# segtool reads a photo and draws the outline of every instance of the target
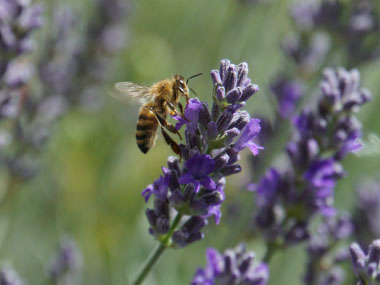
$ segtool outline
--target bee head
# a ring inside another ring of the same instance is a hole
[[[187,89],[187,85],[183,76],[179,75],[175,75],[174,77],[175,79],[176,87],[181,93],[186,94],[188,92]]]

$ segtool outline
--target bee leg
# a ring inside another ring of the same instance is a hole
[[[188,104],[190,99],[188,94],[185,93],[184,95],[186,99],[186,106]]]
[[[180,109],[181,113],[179,114],[176,109],[174,105],[172,103],[168,103],[167,106],[168,106],[170,110],[169,111],[171,116],[176,115],[182,117],[183,117],[183,109]]]
[[[161,130],[164,138],[167,144],[170,145],[170,146],[174,153],[178,154],[180,157],[180,162],[182,157],[181,155],[181,151],[179,146],[167,133],[164,129],[164,128],[161,127]]]
[[[182,116],[184,116],[184,111],[183,106],[179,101],[178,106],[179,108]]]
[[[172,115],[176,115],[182,118],[188,122],[190,121],[185,117],[183,107],[181,103],[179,101],[178,105],[180,110],[180,113],[178,113],[174,106],[172,104],[168,104],[169,109],[171,110],[170,114]]]
[[[156,117],[162,128],[164,127],[165,128],[169,131],[173,133],[178,135],[180,139],[181,141],[182,139],[182,138],[180,134],[176,128],[171,124],[164,119],[165,118],[159,117],[161,116],[157,114]]]

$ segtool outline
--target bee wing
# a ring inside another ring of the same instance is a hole
[[[117,82],[115,85],[116,92],[111,92],[110,95],[111,96],[117,99],[131,103],[134,103],[143,104],[153,99],[154,95],[155,94],[149,93],[150,87],[130,82]]]

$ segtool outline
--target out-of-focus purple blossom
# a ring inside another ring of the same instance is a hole
[[[364,183],[358,187],[356,197],[357,195],[357,202],[355,205],[354,213],[353,217],[355,226],[355,235],[358,242],[363,246],[368,246],[371,241],[376,238],[380,236],[380,222],[379,218],[380,212],[380,183],[377,181],[369,180]]]
[[[319,69],[322,65],[328,53],[331,46],[331,41],[328,36],[322,33],[316,33],[310,36],[296,35],[290,35],[285,38],[282,43],[282,48],[285,54],[289,56],[299,67],[301,71],[307,74]]]
[[[19,276],[16,271],[14,271],[11,267],[5,266],[0,270],[0,285],[21,285],[25,284]]]
[[[294,119],[295,133],[294,138],[288,143],[287,152],[291,164],[283,170],[272,169],[261,179],[256,188],[258,210],[255,219],[257,226],[263,230],[268,240],[278,240],[282,237],[283,242],[290,244],[309,239],[308,223],[317,213],[326,216],[333,216],[336,212],[333,205],[335,182],[343,176],[344,171],[340,161],[350,152],[357,148],[353,146],[361,135],[361,127],[354,114],[370,97],[370,93],[365,89],[360,88],[358,70],[347,71],[339,67],[337,70],[326,69],[321,85],[321,95],[314,111],[305,109]]]
[[[106,81],[110,77],[112,68],[111,57],[125,45],[125,37],[127,32],[124,26],[125,17],[128,12],[128,1],[114,0],[110,1],[98,0],[94,2],[94,12],[90,17],[84,34],[78,33],[78,27],[81,23],[69,5],[61,5],[54,9],[53,19],[55,22],[47,43],[45,57],[42,58],[39,67],[40,75],[43,82],[48,85],[49,91],[54,94],[63,95],[66,100],[72,103],[76,103],[83,102],[82,95],[88,97],[87,89],[94,91],[94,85],[98,86]],[[94,101],[99,100],[100,93],[90,100]],[[89,101],[83,105],[92,106]],[[112,42],[106,41],[104,40],[109,38]]]
[[[373,1],[368,0],[350,1],[332,0],[334,1],[300,1],[293,4],[290,13],[299,32],[298,37],[304,39],[295,47],[293,44],[292,55],[299,54],[308,47],[312,45],[313,37],[317,34],[323,33],[329,41],[336,42],[339,49],[345,49],[347,60],[349,64],[356,66],[364,62],[374,59],[380,55],[379,49],[380,13],[379,6]]]
[[[31,51],[34,47],[32,32],[43,24],[43,11],[42,6],[34,4],[29,1],[16,1],[0,0],[0,47],[1,51],[0,70],[0,118],[8,118],[15,121],[12,125],[16,126],[16,130],[8,130],[12,136],[12,143],[7,147],[3,147],[0,153],[0,164],[7,166],[9,172],[15,177],[24,179],[30,177],[29,173],[34,173],[37,168],[37,163],[34,157],[43,147],[45,142],[49,136],[52,124],[72,106],[80,105],[87,110],[93,110],[99,108],[105,100],[100,88],[111,77],[113,66],[113,55],[123,48],[127,34],[125,27],[125,17],[128,11],[128,1],[118,0],[107,1],[101,0],[94,1],[91,11],[84,20],[74,13],[74,9],[67,3],[56,5],[50,9],[52,12],[50,25],[46,26],[42,39],[43,52],[34,57],[25,57],[26,52]],[[27,84],[33,75],[37,69],[41,85],[36,88],[32,88]],[[15,165],[26,165],[25,160],[33,161],[34,165],[24,170]]]
[[[31,58],[26,56],[29,53],[34,50],[33,31],[42,26],[43,8],[40,4],[33,4],[29,1],[14,1],[0,0],[0,128],[3,133],[8,132],[8,138],[11,143],[4,145],[0,150],[0,166],[5,167],[12,176],[24,179],[29,178],[34,171],[34,165],[30,164],[31,159],[21,154],[24,153],[19,146],[29,142],[29,138],[25,134],[30,130],[25,130],[22,125],[21,117],[27,112],[26,107],[28,99],[30,96],[30,88],[28,85],[34,73],[34,66]],[[30,121],[29,116],[26,121]],[[19,155],[14,155],[15,151]],[[9,126],[15,126],[13,129]],[[11,125],[8,121],[12,121]]]
[[[298,102],[304,94],[303,86],[300,82],[296,81],[290,81],[283,77],[276,80],[271,86],[271,90],[275,95],[278,103],[277,106],[277,112],[281,118],[285,119],[289,119],[294,113]]]
[[[62,282],[66,279],[65,284],[76,283],[82,264],[82,258],[81,253],[76,245],[73,241],[66,238],[60,243],[58,251],[52,260],[48,269],[48,274],[50,278],[54,284],[61,284],[57,282]]]
[[[380,240],[378,239],[372,242],[368,247],[368,251],[363,250],[358,243],[352,243],[350,247],[351,258],[357,280],[357,285],[361,285],[379,283],[380,281],[380,271],[379,267],[380,261]]]
[[[238,163],[240,151],[247,147],[256,155],[261,147],[257,146],[254,141],[260,131],[259,120],[251,118],[248,112],[241,109],[249,98],[258,91],[258,87],[252,83],[248,76],[248,66],[245,62],[238,65],[231,64],[229,60],[221,60],[220,69],[211,71],[211,78],[214,85],[213,107],[209,111],[207,103],[194,99],[190,99],[184,111],[184,117],[173,116],[178,122],[175,128],[179,129],[185,125],[185,132],[186,144],[179,145],[184,161],[182,167],[176,157],[168,157],[168,168],[163,168],[164,175],[146,188],[143,192],[146,202],[153,193],[154,199],[154,208],[145,211],[150,225],[149,232],[160,241],[166,240],[166,236],[170,231],[170,223],[176,221],[170,217],[174,209],[181,221],[176,224],[171,237],[171,244],[177,247],[183,247],[204,237],[200,231],[207,223],[207,219],[212,216],[217,224],[221,220],[221,214],[220,207],[225,198],[224,189],[226,176],[232,175],[241,171],[241,167]]]
[[[267,265],[263,263],[259,264],[255,261],[255,254],[252,252],[247,252],[243,244],[233,249],[229,249],[224,252],[224,254],[220,254],[216,249],[210,248],[206,251],[207,264],[205,268],[199,268],[196,272],[191,283],[193,285],[215,284],[226,285],[248,284],[263,285],[267,284],[269,277],[269,269]]]
[[[350,216],[347,214],[340,214],[333,217],[324,217],[318,227],[315,233],[312,234],[309,240],[307,249],[308,255],[308,260],[306,266],[306,270],[304,278],[304,284],[333,284],[337,285],[342,284],[345,280],[345,276],[344,271],[341,266],[341,263],[349,259],[348,249],[344,246],[340,245],[339,242],[343,241],[352,235],[354,228]],[[329,264],[329,266],[324,266],[324,264]]]
[[[2,48],[2,52],[7,52],[13,55],[19,55],[28,51],[33,45],[30,36],[31,32],[43,24],[42,15],[43,9],[41,5],[37,4],[31,4],[30,1],[14,1],[0,0],[0,47]]]

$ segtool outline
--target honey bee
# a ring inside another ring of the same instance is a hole
[[[119,92],[110,94],[118,99],[125,100],[132,102],[137,102],[142,105],[139,112],[136,133],[136,139],[139,149],[145,154],[154,146],[157,135],[157,129],[159,125],[163,136],[166,142],[176,154],[180,155],[180,149],[178,145],[169,135],[166,130],[177,135],[182,139],[180,134],[176,128],[166,120],[167,114],[180,116],[186,119],[184,116],[183,106],[180,101],[180,97],[185,97],[187,104],[189,100],[189,90],[188,83],[189,79],[193,78],[202,74],[198,74],[190,77],[185,81],[183,76],[177,75],[170,79],[166,79],[153,84],[152,86],[146,86],[130,82],[119,82],[115,84],[115,89]],[[177,110],[178,106],[179,112]]]

